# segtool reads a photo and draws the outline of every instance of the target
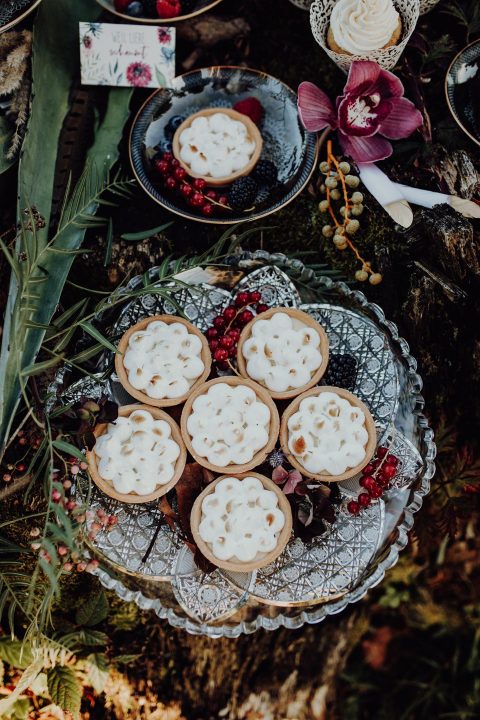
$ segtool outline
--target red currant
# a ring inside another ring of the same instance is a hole
[[[218,198],[218,203],[223,206],[228,207],[228,197],[224,195],[223,195]]]
[[[221,361],[217,362],[217,368],[220,370],[228,370],[229,368],[228,362],[226,361]]]
[[[198,190],[203,190],[206,186],[206,181],[202,178],[195,178],[193,181],[193,186]]]
[[[178,186],[177,182],[174,177],[170,176],[165,179],[165,187],[169,190],[175,190]]]
[[[217,337],[218,335],[218,330],[214,327],[209,327],[206,332],[206,336],[208,339],[212,339]]]
[[[358,497],[358,502],[360,506],[365,508],[369,506],[371,502],[371,499],[368,493],[361,493]]]
[[[259,303],[261,300],[261,293],[257,291],[253,291],[249,293],[249,299],[251,303]]]
[[[173,156],[172,153],[168,152],[164,152],[162,156],[162,159],[167,162],[171,162],[173,160]]]
[[[214,211],[214,206],[207,202],[201,207],[201,211],[204,216],[209,217],[213,215]]]
[[[354,500],[352,500],[348,502],[347,506],[347,510],[353,515],[357,515],[360,511],[360,506],[358,502]]]
[[[233,338],[227,335],[222,337],[221,337],[219,341],[220,346],[228,350],[229,350],[234,347],[234,342]]]
[[[187,198],[191,196],[193,192],[193,189],[191,185],[187,183],[183,183],[180,188],[181,191],[183,195]]]
[[[170,161],[172,168],[176,168],[180,166],[180,164],[178,160],[174,158]]]
[[[248,324],[253,318],[254,317],[252,312],[248,310],[245,310],[240,313],[238,317],[239,323],[243,326]]]
[[[388,452],[388,448],[380,446],[379,448],[378,446],[377,452],[376,454],[378,458],[383,459],[386,455]]]
[[[389,482],[389,478],[384,474],[383,469],[376,474],[375,478],[377,483],[383,487],[384,487],[388,486]]]
[[[156,171],[162,175],[166,175],[169,171],[170,167],[169,163],[163,160],[159,160],[155,161],[155,167]]]
[[[366,490],[370,490],[372,488],[376,485],[375,479],[370,475],[365,475],[367,476],[363,476],[360,480],[360,485],[366,489]]]
[[[386,463],[387,463],[395,467],[397,467],[399,462],[398,458],[394,455],[392,454],[388,454],[386,457]]]
[[[222,348],[217,348],[214,353],[214,359],[216,362],[220,362],[225,361],[228,359],[228,352],[226,349]]]
[[[211,339],[209,342],[209,346],[211,351],[215,351],[218,346],[219,342],[217,339]]]
[[[223,311],[223,316],[227,322],[231,322],[236,316],[237,312],[236,308],[234,306],[230,305]]]
[[[218,316],[214,318],[213,323],[214,328],[218,330],[224,330],[226,324],[225,321],[224,317],[220,316]]]
[[[229,350],[229,357],[231,358],[235,358],[237,353],[237,346],[235,343]]]
[[[375,469],[372,463],[369,463],[363,468],[362,473],[364,475],[371,475],[374,471]]]
[[[234,301],[236,307],[239,308],[243,307],[248,304],[249,300],[249,294],[246,292],[242,292],[238,293]]]
[[[381,471],[387,479],[391,480],[395,477],[397,470],[397,468],[392,465],[385,463],[387,464],[384,464]]]
[[[258,314],[260,314],[267,311],[269,309],[267,304],[258,304],[255,309]]]
[[[189,201],[192,206],[198,208],[203,207],[205,200],[202,194],[197,192],[194,192]]]
[[[174,175],[177,180],[184,180],[187,174],[184,168],[180,166],[174,169]]]
[[[217,199],[217,194],[214,190],[210,190],[206,193],[206,197],[212,200],[216,201]]]
[[[19,472],[23,472],[26,470],[26,466],[24,463],[20,463],[16,466],[16,470]]]
[[[233,328],[229,330],[228,331],[228,335],[233,338],[234,342],[238,342],[238,341],[240,337],[240,332],[237,328]]]
[[[372,498],[377,499],[381,497],[383,493],[383,488],[379,485],[376,482],[373,487],[369,489],[369,494]]]

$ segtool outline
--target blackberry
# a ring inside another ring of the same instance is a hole
[[[241,177],[233,182],[228,192],[228,202],[231,207],[236,210],[244,210],[251,207],[255,201],[258,190],[258,184],[250,177]]]
[[[157,9],[156,4],[157,6],[156,0],[142,0],[145,11],[146,16],[150,18],[158,18]]]
[[[354,390],[357,376],[357,361],[351,354],[331,354],[329,360],[327,370],[323,379],[326,385],[330,385],[352,391]]]
[[[274,163],[268,160],[260,160],[254,169],[251,176],[261,185],[272,186],[278,183],[278,172]]]
[[[182,15],[185,15],[190,13],[196,9],[197,4],[197,0],[181,0],[181,7]]]

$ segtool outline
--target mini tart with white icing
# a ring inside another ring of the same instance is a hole
[[[141,405],[121,406],[116,422],[101,425],[95,428],[96,443],[93,450],[87,452],[89,471],[94,481],[100,489],[108,495],[118,500],[129,503],[147,502],[162,496],[172,488],[182,475],[186,461],[186,450],[178,427],[171,417],[160,409]]]
[[[216,565],[225,569],[244,571],[256,569],[272,562],[283,550],[290,537],[292,525],[291,509],[287,498],[271,480],[257,473],[251,472],[236,476],[225,475],[217,479],[206,488],[197,499],[192,509],[191,525],[194,538],[202,553]]]
[[[253,319],[243,330],[238,343],[237,360],[240,374],[251,379],[265,387],[275,399],[286,399],[296,396],[319,382],[327,367],[329,354],[329,345],[327,335],[319,323],[310,315],[294,308],[272,308]]]
[[[247,175],[253,170],[261,154],[263,143],[260,131],[250,118],[230,108],[208,108],[192,115],[183,122],[175,133],[173,140],[173,154],[191,177],[205,179],[209,185],[225,185],[240,177]]]
[[[194,387],[203,382],[208,376],[211,366],[211,354],[205,337],[196,327],[182,318],[169,315],[146,318],[130,328],[121,338],[115,358],[115,368],[119,381],[131,396],[147,404],[159,407],[175,405],[182,403]]]
[[[369,53],[395,45],[399,42],[402,34],[402,20],[392,0],[338,0],[332,11],[327,38],[327,43],[330,49],[340,54],[368,57]]]
[[[279,429],[279,416],[275,405],[266,390],[249,380],[237,377],[228,376],[210,381],[198,388],[188,399],[182,412],[181,427],[183,437],[189,451],[199,464],[217,472],[243,472],[253,468],[262,463],[275,445]]]
[[[311,389],[295,399],[285,411],[282,420],[280,439],[283,452],[288,455],[290,463],[308,477],[325,481],[340,481],[354,476],[370,461],[375,451],[377,439],[374,421],[368,409],[361,400],[351,393],[341,388],[325,386]]]

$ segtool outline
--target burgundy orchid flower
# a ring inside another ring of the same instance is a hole
[[[350,67],[348,78],[342,96],[338,97],[335,108],[326,94],[310,81],[301,83],[298,90],[298,107],[301,120],[306,129],[313,132],[329,127],[333,130],[338,130],[338,136],[343,152],[359,163],[371,163],[387,158],[392,154],[393,148],[388,139],[396,139],[405,138],[421,125],[423,121],[422,116],[411,101],[403,97],[404,87],[400,80],[393,74],[381,68],[375,61],[353,61]]]
[[[297,487],[303,480],[301,473],[297,470],[288,471],[282,466],[277,466],[272,473],[272,480],[278,485],[283,485],[283,492],[286,494],[291,494],[295,492]]]

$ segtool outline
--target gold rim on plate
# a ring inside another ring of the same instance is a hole
[[[181,15],[174,18],[158,18],[134,17],[120,12],[116,10],[112,2],[108,0],[95,0],[98,4],[111,13],[129,22],[133,22],[152,25],[163,26],[167,26],[190,19],[209,11],[222,2],[222,0],[213,0],[206,6],[186,15]]]
[[[20,23],[32,12],[38,7],[42,0],[33,0],[32,4],[27,8],[19,15],[0,27],[0,34],[9,30],[15,26]]]
[[[455,108],[451,103],[448,91],[448,78],[450,77],[453,66],[458,60],[470,47],[480,44],[480,40],[477,39],[466,46],[459,52],[456,55],[449,66],[445,77],[444,88],[445,95],[448,107],[453,118],[462,131],[477,145],[480,145],[480,138],[474,136],[462,123]]]

